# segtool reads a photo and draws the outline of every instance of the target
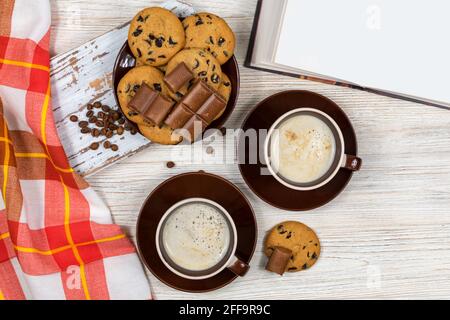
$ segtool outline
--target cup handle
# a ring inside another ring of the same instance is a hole
[[[234,273],[235,274],[242,277],[246,275],[250,267],[249,265],[238,258],[236,256],[236,258],[235,262],[228,266],[228,269]]]
[[[351,171],[358,171],[361,169],[362,163],[362,159],[356,156],[348,155],[346,155],[346,157],[342,167]]]

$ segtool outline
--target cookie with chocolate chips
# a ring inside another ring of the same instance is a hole
[[[271,256],[276,247],[280,247],[288,249],[292,251],[292,255],[286,268],[286,272],[296,272],[308,269],[314,265],[319,257],[321,249],[319,240],[315,232],[307,226],[299,222],[292,221],[288,221],[277,225],[267,235],[265,242],[264,251],[267,257]]]
[[[130,24],[128,39],[129,46],[133,54],[140,64],[155,66],[161,66],[165,64],[178,52],[185,47],[185,33],[181,22],[175,14],[165,9],[157,7],[151,7],[140,11],[133,19]]]
[[[209,52],[218,60],[221,65],[225,63],[234,55],[235,45],[235,36],[232,30],[226,22],[222,18],[210,13],[200,13],[190,16],[183,20],[183,24],[186,36],[186,48],[203,48]]]
[[[131,121],[138,124],[144,124],[151,125],[144,117],[128,107],[128,105],[136,93],[145,82],[151,89],[159,92],[164,96],[169,97],[169,91],[163,80],[164,75],[161,71],[154,67],[148,66],[140,66],[132,69],[122,78],[118,85],[117,92],[120,106],[124,115]]]
[[[184,62],[194,75],[194,79],[176,92],[170,92],[171,97],[178,101],[189,91],[190,87],[195,81],[197,79],[201,79],[206,83],[214,90],[218,90],[222,83],[222,71],[219,62],[209,53],[203,49],[195,48],[197,49],[186,49],[181,51],[170,60],[167,66],[166,74],[170,74],[180,63]]]

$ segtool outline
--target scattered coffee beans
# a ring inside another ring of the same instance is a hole
[[[89,134],[95,138],[104,137],[107,139],[112,138],[115,134],[119,135],[123,135],[125,131],[128,131],[134,135],[138,133],[138,131],[134,124],[128,121],[122,113],[106,105],[103,105],[98,101],[87,105],[86,120],[80,120],[78,116],[73,115],[69,118],[71,122],[78,122],[78,125],[82,134]],[[94,142],[88,147],[92,150],[98,150],[101,145],[106,149],[110,149],[115,152],[119,150],[119,146],[110,142],[109,140],[105,140],[102,145],[101,142]],[[89,127],[91,125],[95,126],[93,128]]]
[[[166,163],[167,168],[171,169],[175,167],[175,163],[172,161],[170,161]]]
[[[97,142],[95,142],[91,144],[90,147],[91,150],[97,150],[99,147],[99,143]]]

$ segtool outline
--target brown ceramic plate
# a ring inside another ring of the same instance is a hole
[[[232,85],[232,91],[225,111],[222,116],[213,122],[211,124],[207,129],[221,129],[233,111],[236,105],[240,89],[240,76],[238,64],[234,55],[228,62],[221,66],[223,71],[229,78]],[[120,81],[128,71],[135,67],[136,61],[129,47],[128,42],[125,42],[118,55],[113,70],[113,81],[114,95],[117,106],[120,106],[117,94],[117,88]]]
[[[282,209],[292,211],[308,211],[323,206],[339,195],[346,187],[353,175],[351,171],[342,168],[333,180],[326,185],[318,189],[310,191],[299,191],[291,189],[283,185],[270,175],[260,175],[261,170],[267,167],[258,159],[257,164],[248,164],[248,141],[243,145],[239,145],[239,150],[245,150],[245,160],[239,166],[242,176],[251,190],[263,200],[273,206]],[[331,116],[342,130],[344,137],[346,154],[357,155],[357,139],[351,122],[341,108],[328,98],[309,91],[285,91],[269,97],[257,105],[247,117],[242,127],[244,131],[250,129],[264,129],[268,131],[275,121],[284,114],[292,110],[303,107],[315,108],[324,112]],[[257,148],[262,148],[261,143]]]
[[[227,269],[215,276],[204,280],[189,280],[178,276],[171,272],[162,262],[157,252],[155,241],[156,230],[160,220],[168,209],[184,199],[197,197],[209,199],[218,203],[226,209],[235,222],[238,235],[238,241],[236,255],[244,262],[249,264],[255,249],[257,237],[257,230],[256,219],[252,207],[241,191],[231,183],[218,176],[202,172],[196,172],[179,175],[164,182],[151,193],[142,207],[137,224],[137,244],[139,253],[146,266],[160,281],[176,289],[188,292],[207,292],[221,288],[233,281],[237,276]]]

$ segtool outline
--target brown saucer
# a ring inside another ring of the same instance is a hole
[[[339,195],[345,188],[351,179],[353,174],[350,170],[341,169],[333,180],[326,185],[318,189],[310,191],[299,191],[291,189],[283,185],[270,175],[260,175],[260,171],[266,167],[259,158],[257,164],[240,164],[239,168],[244,179],[251,190],[263,200],[273,206],[282,209],[292,211],[308,211],[323,206]],[[345,143],[345,153],[357,156],[357,139],[350,120],[339,106],[329,99],[313,92],[305,91],[287,91],[270,96],[256,106],[244,121],[243,130],[253,129],[257,130],[262,129],[268,130],[279,117],[292,110],[303,107],[315,108],[328,114],[335,120],[343,132]],[[245,161],[239,163],[249,163],[248,142],[244,145],[240,145],[239,150],[245,147]],[[258,150],[262,155],[264,150]],[[264,148],[261,144],[257,148]]]
[[[196,172],[179,175],[164,182],[151,193],[142,207],[137,224],[137,244],[139,253],[147,268],[161,281],[171,287],[182,291],[199,293],[215,290],[223,287],[230,283],[237,277],[234,273],[227,269],[215,276],[204,280],[190,280],[177,276],[164,266],[157,252],[155,241],[156,230],[160,220],[168,209],[175,204],[185,199],[198,197],[212,200],[223,206],[233,219],[236,225],[238,236],[238,242],[236,255],[244,262],[249,264],[255,249],[257,237],[257,230],[256,219],[252,207],[241,191],[231,183],[221,177],[203,172]]]
[[[223,71],[229,78],[232,85],[232,89],[230,97],[225,110],[221,117],[211,123],[208,129],[221,129],[235,108],[240,89],[240,76],[238,64],[234,55],[228,62],[221,66]],[[117,106],[120,106],[117,94],[117,88],[120,81],[128,71],[135,67],[136,61],[129,47],[128,42],[125,43],[119,52],[113,69],[113,85],[114,95]]]

